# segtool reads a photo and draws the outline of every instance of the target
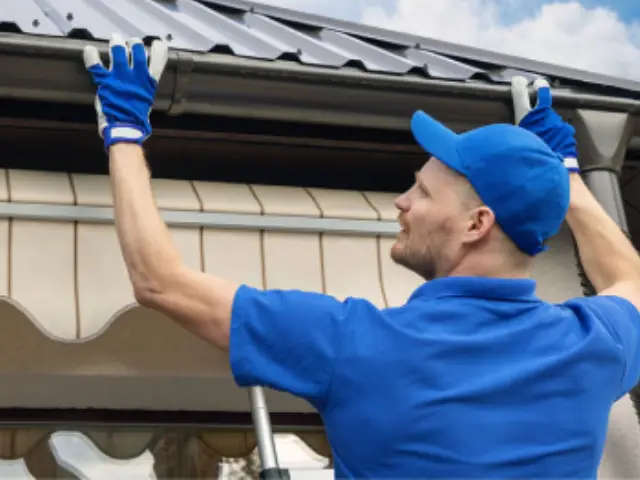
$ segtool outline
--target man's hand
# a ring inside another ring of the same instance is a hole
[[[156,40],[150,48],[149,63],[144,45],[140,39],[132,39],[126,42],[118,35],[114,34],[110,42],[110,64],[108,69],[102,64],[97,48],[93,46],[85,46],[84,55],[85,65],[97,87],[97,93],[95,104],[98,120],[99,133],[103,137],[106,150],[115,143],[121,142],[141,144],[150,136],[152,130],[149,118],[154,101],[157,86],[168,60],[168,49],[166,43]]]
[[[528,88],[528,81],[523,77],[513,77],[512,82],[512,96],[515,114],[515,123],[521,127],[534,133],[548,144],[552,150],[561,157],[569,171],[575,173],[579,172],[579,166],[577,160],[577,143],[575,137],[575,129],[561,118],[552,108],[552,96],[550,86],[546,80],[540,78],[533,83],[537,93],[537,103],[533,109],[531,105]]]
[[[611,295],[625,298],[637,308],[640,308],[640,258],[631,243],[590,192],[578,173],[577,151],[574,128],[566,122],[553,110],[551,90],[548,83],[543,80],[537,80],[534,85],[537,91],[538,99],[536,106],[531,108],[526,78],[517,77],[512,80],[512,91],[515,114],[515,123],[539,136],[543,140],[563,159],[569,171],[577,174],[571,176],[571,199],[567,217],[567,221],[576,241],[581,259],[588,277],[599,295]]]

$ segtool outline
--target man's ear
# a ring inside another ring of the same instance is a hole
[[[487,236],[496,222],[495,215],[491,208],[483,205],[470,210],[465,233],[466,240],[470,243],[480,241]]]

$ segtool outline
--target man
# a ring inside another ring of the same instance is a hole
[[[520,126],[492,125],[458,136],[420,111],[410,123],[415,139],[433,156],[416,175],[415,184],[396,200],[402,229],[391,252],[394,260],[428,279],[402,307],[380,310],[364,299],[338,300],[322,294],[297,291],[261,291],[185,267],[153,200],[142,144],[152,131],[148,119],[158,80],[167,61],[167,45],[154,42],[148,63],[141,41],[111,41],[111,70],[105,70],[94,47],[87,47],[84,60],[97,86],[98,123],[109,154],[118,235],[137,301],[168,315],[183,327],[229,353],[233,375],[240,386],[262,385],[289,392],[309,401],[321,413],[334,453],[336,477],[358,478],[595,478],[603,447],[611,405],[639,381],[640,260],[631,244],[590,194],[578,174],[574,130],[552,110],[549,86],[540,84],[538,104],[531,111],[522,79],[513,85]],[[535,282],[529,278],[534,257],[545,249],[545,242],[559,230],[565,216],[576,238],[584,266],[600,296],[575,299],[558,306],[541,301],[535,294]]]

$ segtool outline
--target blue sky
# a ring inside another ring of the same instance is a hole
[[[609,9],[613,11],[625,22],[629,23],[640,19],[640,0],[581,0],[577,3],[588,9],[601,8]],[[511,1],[507,0],[505,3],[510,5],[511,14],[517,18],[521,18],[532,15],[544,4],[561,3],[570,3],[569,1],[563,0],[521,0]],[[430,0],[424,0],[426,4]]]
[[[452,42],[474,46],[586,70],[634,79],[640,81],[640,0],[260,0],[266,3],[368,24]]]
[[[640,1],[636,0],[585,0],[581,3],[590,8],[597,6],[614,9],[623,19],[629,21],[640,19]]]

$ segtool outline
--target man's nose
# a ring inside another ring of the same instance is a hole
[[[409,206],[409,202],[407,192],[405,192],[397,197],[394,202],[395,207],[399,210],[403,211],[407,211]]]

